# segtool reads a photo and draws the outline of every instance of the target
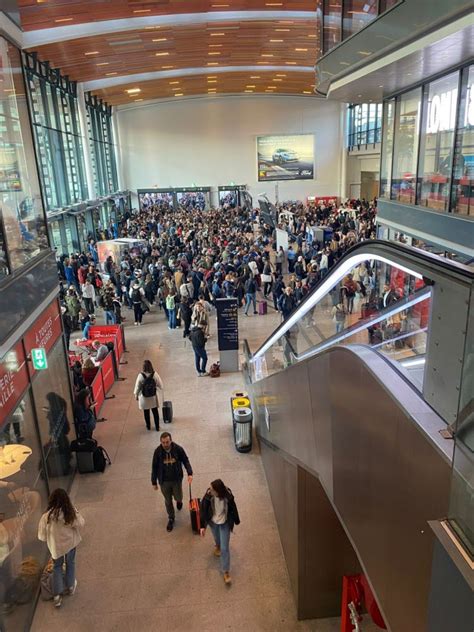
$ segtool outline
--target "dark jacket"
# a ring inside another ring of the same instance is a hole
[[[199,327],[196,327],[191,330],[189,337],[191,341],[194,350],[201,350],[205,348],[206,342],[206,338],[203,330]]]
[[[193,473],[189,460],[183,448],[172,441],[171,446],[171,453],[176,461],[176,479],[180,482],[183,478],[183,474],[182,467],[184,466],[188,475],[192,475]],[[162,484],[164,467],[163,463],[166,452],[160,444],[153,454],[152,466],[151,481],[153,485],[157,485],[157,480],[160,485]]]
[[[213,505],[212,503],[213,497],[209,488],[201,502],[201,509],[200,513],[201,527],[205,528],[212,519],[213,511]],[[234,525],[240,525],[240,518],[233,494],[229,488],[227,488],[227,499],[228,503],[227,512],[227,522],[232,532]]]

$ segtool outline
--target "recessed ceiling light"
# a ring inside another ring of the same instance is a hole
[[[214,4],[213,3],[212,8],[224,8],[229,7],[229,4]]]
[[[294,50],[297,52],[306,52],[309,50],[306,48],[295,48]]]
[[[314,94],[310,91],[303,91],[303,94],[310,94],[308,95]]]
[[[99,51],[92,51],[88,52],[86,52],[83,54],[87,56],[90,55],[94,55],[99,54]]]
[[[290,29],[288,28],[276,28],[275,31],[278,32],[290,32]]]
[[[212,55],[216,56],[214,55],[219,55],[222,53],[218,51],[210,51],[209,50],[208,55],[212,56]]]
[[[216,66],[220,64],[217,62],[207,62],[207,65],[210,66]]]
[[[172,69],[175,67],[172,65],[165,65],[160,68],[162,69]]]
[[[250,76],[250,79],[259,79],[262,77],[258,76]]]
[[[208,79],[208,81],[207,79],[208,83],[217,83],[217,79]]]
[[[308,38],[315,38],[318,36],[315,34],[310,34],[309,33]]]
[[[294,21],[284,20],[280,20],[279,23],[282,24],[294,24]]]
[[[168,52],[162,51],[164,52],[159,52],[155,53],[155,56],[168,56],[169,54],[169,52]]]
[[[361,51],[363,50],[357,52],[361,55],[367,56],[372,54],[372,51]]]
[[[339,63],[340,65],[349,66],[350,64],[349,62],[341,61]]]
[[[185,95],[182,93],[177,93],[172,96],[176,97],[180,97]]]
[[[244,90],[245,93],[253,93],[253,90],[246,90],[248,89]]]
[[[158,42],[167,41],[167,39],[165,36],[164,38],[160,38],[152,39],[152,42]]]
[[[209,44],[209,47],[212,48],[219,48],[223,47],[223,44]]]
[[[276,82],[281,82],[284,80],[279,78],[274,78],[273,81]]]
[[[101,62],[99,63],[95,64],[98,66],[110,65],[109,64],[109,62]]]
[[[105,74],[107,75],[105,76],[111,76],[119,74],[116,72],[109,72]]]
[[[125,93],[126,91],[129,94],[135,94],[141,92],[141,89],[139,88],[134,88],[132,89],[126,89]]]
[[[285,74],[276,74],[276,77],[287,77],[287,75]]]
[[[181,90],[181,87],[174,87],[170,89],[174,90],[172,91]]]
[[[170,81],[169,84],[172,85],[178,84],[181,82],[178,80],[176,81]]]
[[[142,13],[151,12],[151,9],[136,9],[138,10],[133,10],[133,13]]]
[[[211,38],[212,37],[221,36],[225,36],[225,33],[221,32],[216,32],[218,33],[210,33]]]
[[[283,3],[281,2],[279,3],[265,3],[265,6],[269,6],[274,7],[279,6],[283,6]]]
[[[159,29],[162,27],[160,26],[146,26],[145,28],[146,30]]]
[[[267,86],[267,89],[276,89],[277,87],[278,86],[269,85],[271,86]]]
[[[270,42],[273,43],[279,43],[285,41],[282,39],[270,39]]]
[[[218,77],[215,75],[213,76],[207,76],[207,79],[215,79]]]
[[[69,18],[64,18],[54,19],[55,23],[59,23],[72,21],[75,18],[71,17],[67,17]]]
[[[383,88],[384,87],[383,84],[378,86],[379,88]]]
[[[247,85],[246,88],[254,88],[257,86],[255,85]]]
[[[284,63],[287,65],[295,65],[298,63],[293,61],[292,61],[288,61]]]
[[[274,55],[272,54],[261,54],[261,57],[274,57]]]
[[[143,98],[139,98],[141,99],[135,99],[134,102],[138,102],[143,101]]]

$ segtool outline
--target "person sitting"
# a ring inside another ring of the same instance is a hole
[[[99,367],[95,365],[93,360],[91,357],[87,357],[84,361],[82,365],[82,379],[85,386],[91,386],[92,383],[99,370]]]
[[[95,352],[95,356],[93,360],[95,366],[100,366],[101,362],[105,359],[109,352],[108,347],[103,343],[98,340],[94,340],[92,347]]]

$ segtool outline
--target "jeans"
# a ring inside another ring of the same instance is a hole
[[[344,330],[345,322],[343,321],[336,321],[336,333],[339,333],[343,331]]]
[[[245,298],[246,296],[245,310],[245,314],[248,314],[249,306],[250,308],[251,303],[253,303],[254,314],[257,310],[256,307],[256,294],[254,293],[246,293]]]
[[[83,297],[85,308],[88,314],[94,314],[95,312],[94,306],[93,299]]]
[[[114,324],[116,324],[116,320],[115,315],[113,311],[106,310],[105,312],[104,310],[105,325]]]
[[[173,497],[178,502],[182,502],[183,498],[182,483],[181,481],[164,481],[160,486],[161,492],[165,499],[165,505],[166,509],[169,519],[174,520],[175,518],[175,512],[173,502]]]
[[[141,323],[142,322],[143,314],[141,303],[133,303],[134,312],[135,322]]]
[[[226,523],[217,525],[210,521],[209,526],[213,534],[216,546],[220,548],[221,554],[220,559],[221,569],[223,573],[228,573],[230,569],[230,552],[229,548],[230,534],[230,528],[227,522]]]
[[[168,314],[169,328],[173,329],[176,328],[176,308],[172,308],[174,309],[168,309]]]
[[[156,430],[159,430],[159,412],[157,407],[155,407],[151,409],[153,415],[155,427]],[[150,429],[150,409],[145,409],[143,412],[146,425],[147,428]]]
[[[66,555],[54,560],[53,577],[53,592],[54,596],[63,594],[65,588],[64,586],[63,571],[62,569],[64,561],[66,565],[66,572],[65,576],[66,582],[66,588],[70,589],[74,587],[75,579],[75,560],[76,548],[72,548]]]
[[[198,373],[206,373],[206,367],[208,358],[206,350],[203,348],[201,349],[194,349],[195,359],[195,366]]]

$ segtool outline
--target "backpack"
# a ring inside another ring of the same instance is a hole
[[[219,362],[218,362],[211,365],[209,372],[210,377],[215,378],[220,377],[220,366]]]
[[[174,296],[168,295],[166,299],[166,308],[170,310],[174,309],[175,307],[175,300]]]
[[[111,465],[111,460],[108,454],[104,448],[100,446],[97,446],[93,453],[93,458],[94,470],[97,472],[104,472],[107,464]]]
[[[141,394],[145,397],[154,397],[156,394],[156,384],[153,375],[147,377],[143,372],[142,375],[144,379],[141,390]]]
[[[132,301],[135,303],[140,303],[142,298],[139,289],[135,289],[132,293]]]

